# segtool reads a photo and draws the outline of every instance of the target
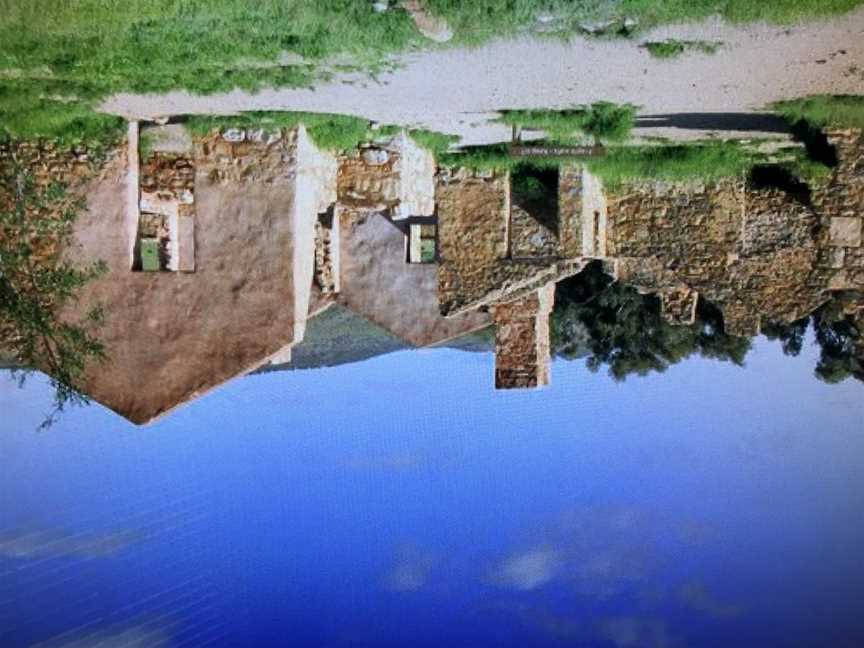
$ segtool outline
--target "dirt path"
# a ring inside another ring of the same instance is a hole
[[[227,113],[243,110],[301,110],[361,115],[380,122],[422,127],[462,135],[464,145],[507,140],[510,131],[505,126],[488,123],[498,108],[554,108],[600,100],[636,103],[642,107],[639,133],[687,139],[715,132],[734,137],[769,134],[776,129],[772,123],[745,115],[775,100],[817,93],[864,94],[864,8],[853,13],[828,22],[784,28],[761,25],[734,28],[715,20],[700,24],[660,28],[631,41],[575,39],[570,43],[525,38],[497,41],[476,49],[442,49],[404,57],[398,70],[373,80],[356,75],[344,76],[312,90],[268,90],[252,95],[240,91],[210,96],[196,96],[180,91],[161,96],[120,94],[106,101],[102,109],[131,118],[149,118],[180,113]],[[715,55],[689,54],[674,60],[655,60],[638,44],[667,38],[724,42],[724,46]]]

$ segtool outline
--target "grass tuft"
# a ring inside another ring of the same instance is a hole
[[[617,104],[610,102],[598,102],[593,104],[565,110],[504,110],[498,121],[529,130],[543,130],[551,141],[562,143],[582,142],[587,137],[610,142],[621,142],[628,138],[633,127],[637,107],[630,104]]]
[[[650,41],[646,42],[641,46],[645,49],[654,57],[660,59],[670,59],[679,57],[688,52],[696,52],[706,54],[714,54],[721,47],[722,43],[718,42],[704,41],[690,41],[682,40],[668,39],[663,41]]]
[[[411,138],[419,145],[432,153],[437,158],[449,151],[452,146],[457,145],[460,139],[459,136],[421,129],[411,129],[408,133]]]
[[[358,144],[373,139],[375,132],[370,129],[370,122],[366,119],[345,115],[321,113],[295,112],[246,112],[236,115],[223,116],[201,115],[190,116],[186,123],[192,132],[199,135],[230,128],[253,129],[289,129],[304,124],[310,137],[319,148],[336,151],[356,148]]]
[[[790,123],[805,122],[811,127],[820,129],[830,127],[853,128],[864,128],[864,96],[846,95],[817,95],[808,97],[777,102],[769,106],[770,109],[779,113]]]

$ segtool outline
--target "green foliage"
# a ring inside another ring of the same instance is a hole
[[[97,85],[70,83],[53,80],[39,80],[15,78],[0,78],[0,136],[13,137],[24,139],[48,138],[67,145],[81,142],[106,144],[119,138],[123,131],[125,122],[119,117],[94,112],[92,108],[93,96],[98,93]]]
[[[437,158],[448,151],[451,147],[459,142],[459,136],[421,129],[413,129],[409,131],[410,137],[419,145],[432,153]]]
[[[500,122],[531,130],[544,130],[550,140],[563,143],[580,141],[585,137],[592,137],[596,141],[621,142],[628,138],[633,127],[636,107],[629,104],[618,104],[603,101],[586,106],[564,110],[503,110]]]
[[[719,16],[731,22],[742,23],[761,21],[783,24],[787,24],[803,20],[830,16],[845,13],[861,5],[860,0],[660,0],[622,0],[617,4],[625,14],[637,17],[645,24],[650,26],[698,20],[713,16]]]
[[[562,357],[579,357],[587,351],[587,366],[594,372],[605,366],[616,380],[623,380],[630,375],[646,375],[652,372],[660,372],[694,354],[742,365],[750,348],[750,340],[724,334],[721,313],[707,304],[700,303],[695,324],[687,326],[670,325],[661,317],[659,298],[640,294],[634,289],[615,282],[603,272],[599,263],[593,263],[577,276],[559,283],[556,289],[556,304],[552,319],[553,349]]]
[[[386,55],[407,48],[421,39],[407,14],[402,11],[375,13],[366,2],[347,0],[322,0],[316,3],[297,0],[131,0],[76,0],[72,2],[52,0],[0,0],[0,120],[3,130],[14,137],[82,138],[112,126],[114,118],[94,113],[98,101],[116,92],[163,92],[180,89],[203,94],[239,89],[253,92],[265,87],[306,87],[340,69],[382,70],[388,66]],[[334,57],[343,58],[348,64],[338,64]]]
[[[683,40],[667,39],[663,41],[650,41],[646,42],[642,45],[653,57],[661,59],[667,59],[676,58],[682,55],[686,52],[696,52],[706,54],[714,54],[722,44],[718,42],[704,41],[691,41]]]
[[[457,43],[477,45],[494,38],[523,33],[526,27],[533,25],[540,14],[554,17],[555,27],[552,36],[567,37],[582,33],[580,25],[589,22],[600,22],[625,16],[637,19],[640,28],[699,20],[717,15],[731,22],[741,23],[763,21],[784,24],[845,13],[861,5],[861,0],[578,0],[508,0],[505,4],[499,0],[426,0],[433,12],[446,18],[454,29]]]
[[[820,349],[820,356],[814,374],[822,381],[831,384],[839,383],[851,377],[864,382],[864,331],[861,320],[856,321],[853,317],[843,312],[843,298],[830,302],[807,317],[790,324],[772,323],[762,329],[768,339],[780,341],[784,354],[794,356],[800,355],[808,328],[812,325],[816,342]]]
[[[770,109],[776,111],[792,124],[804,122],[814,128],[820,129],[828,127],[845,127],[864,128],[864,96],[854,95],[818,95],[797,99],[777,102],[770,105]]]
[[[43,427],[49,426],[67,405],[86,403],[87,399],[78,389],[89,362],[105,359],[102,344],[89,332],[101,321],[101,311],[95,308],[80,322],[71,322],[57,316],[63,305],[74,299],[79,288],[104,271],[104,265],[99,262],[81,270],[59,259],[59,251],[68,238],[81,202],[68,196],[62,186],[54,184],[40,191],[26,169],[6,163],[0,178],[0,311],[0,339],[5,350],[10,352],[24,369],[16,371],[22,383],[28,373],[37,368],[48,374],[55,391],[53,411],[46,418]]]
[[[346,150],[355,148],[359,143],[373,139],[375,132],[370,129],[370,122],[366,119],[345,115],[321,113],[293,112],[245,112],[237,115],[223,116],[190,116],[186,123],[192,132],[198,134],[206,134],[216,130],[222,130],[230,128],[255,129],[290,129],[302,124],[306,127],[308,134],[318,147],[328,150]]]
[[[605,157],[589,158],[586,163],[592,172],[601,177],[608,188],[614,188],[627,182],[648,180],[679,181],[695,180],[704,182],[743,175],[758,161],[758,157],[735,142],[716,141],[712,142],[663,146],[640,146],[612,148]]]

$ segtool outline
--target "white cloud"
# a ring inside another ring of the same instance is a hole
[[[85,633],[64,634],[55,638],[35,645],[34,648],[106,648],[110,647],[135,648],[168,648],[174,644],[170,628],[167,624],[161,623],[155,624],[144,621],[138,626],[103,629]]]
[[[42,530],[23,533],[0,532],[0,557],[23,559],[71,557],[110,557],[143,538],[143,534],[136,531],[126,531],[102,534],[88,533],[75,533],[65,534],[59,531]]]
[[[416,591],[425,586],[435,563],[435,557],[430,553],[413,546],[404,546],[398,550],[392,563],[385,573],[383,580],[383,585],[385,589],[398,592],[409,592]]]
[[[562,566],[562,560],[558,551],[550,548],[537,548],[512,555],[504,560],[498,567],[493,570],[491,577],[492,581],[499,585],[520,590],[533,590],[548,583],[557,576]]]

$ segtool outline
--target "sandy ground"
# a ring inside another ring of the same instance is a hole
[[[778,124],[761,116],[748,115],[772,101],[819,93],[864,94],[864,8],[835,20],[785,28],[765,25],[733,27],[716,20],[698,24],[663,27],[632,40],[575,39],[569,43],[535,38],[496,41],[477,49],[444,48],[399,58],[400,68],[374,80],[354,74],[341,77],[311,90],[299,89],[266,90],[253,95],[238,91],[205,97],[176,91],[162,96],[121,94],[107,100],[102,109],[131,118],[147,118],[186,113],[227,113],[245,110],[297,110],[354,114],[378,121],[459,134],[465,144],[480,144],[509,139],[509,128],[489,122],[501,108],[555,108],[601,100],[636,103],[641,107],[638,133],[683,139],[701,137],[715,132],[725,137],[763,136],[778,130]],[[672,61],[653,59],[639,43],[666,38],[719,41],[725,44],[715,55],[689,54]]]

